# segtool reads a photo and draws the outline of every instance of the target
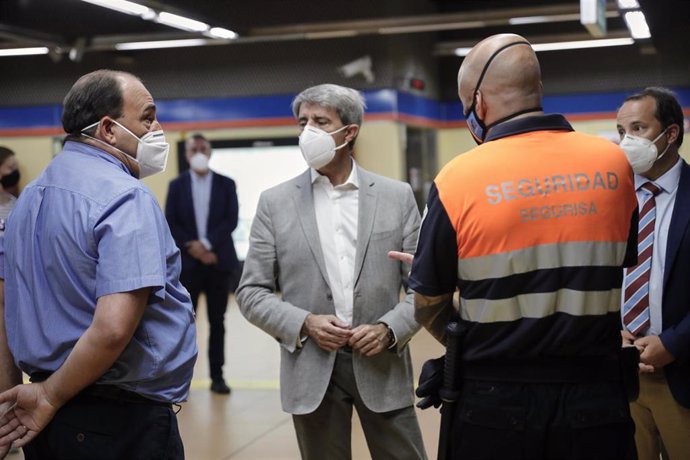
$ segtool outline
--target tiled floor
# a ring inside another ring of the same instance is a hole
[[[233,297],[231,298],[226,321],[226,377],[233,390],[231,396],[222,396],[211,393],[208,389],[209,384],[206,351],[207,333],[208,327],[202,299],[198,316],[198,332],[200,352],[189,401],[183,405],[178,417],[187,460],[291,460],[300,458],[290,415],[281,411],[278,389],[279,369],[279,348],[276,342],[266,334],[249,324],[240,314]],[[442,355],[443,350],[427,332],[422,330],[412,339],[411,347],[416,379],[424,360]],[[436,457],[439,415],[436,409],[417,411],[429,459]],[[370,460],[365,439],[355,415],[353,422],[353,460]],[[14,460],[24,459],[22,454],[12,454],[7,459]]]

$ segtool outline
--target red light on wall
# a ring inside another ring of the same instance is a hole
[[[417,90],[421,90],[420,91],[425,89],[425,84],[424,80],[415,78],[411,78],[413,79],[410,79],[409,84],[410,88]]]

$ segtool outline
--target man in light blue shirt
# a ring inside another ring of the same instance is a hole
[[[152,97],[137,77],[123,72],[97,71],[79,78],[66,97],[62,122],[68,135],[64,148],[41,175],[23,191],[0,243],[0,290],[4,295],[0,319],[0,391],[0,415],[10,410],[0,421],[0,459],[12,441],[24,448],[26,459],[109,458],[185,458],[172,404],[186,400],[197,352],[193,311],[188,293],[179,281],[180,255],[153,194],[138,179],[164,170],[169,148],[158,122]],[[30,376],[33,384],[21,385],[20,369]]]

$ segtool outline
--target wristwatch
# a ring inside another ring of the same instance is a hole
[[[392,347],[394,345],[396,338],[394,333],[391,327],[387,325],[387,330],[388,348]]]

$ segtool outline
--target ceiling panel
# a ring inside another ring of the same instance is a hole
[[[239,40],[232,42],[211,40],[200,34],[182,31],[77,0],[0,0],[0,47],[50,46],[54,55],[68,55],[71,48],[77,46],[82,53],[109,51],[116,42],[184,38],[205,38],[208,45],[236,46],[249,43],[357,36],[369,36],[374,40],[386,34],[432,34],[439,50],[450,47],[453,42],[472,44],[493,33],[512,32],[529,37],[547,37],[556,41],[561,37],[577,35],[588,38],[588,34],[578,20],[580,0],[523,0],[519,1],[487,0],[323,0],[319,2],[299,0],[255,0],[251,1],[185,0],[138,1],[158,11],[166,11],[183,15],[206,23],[213,27],[223,27],[240,33]],[[689,20],[690,2],[683,0],[640,0],[650,19],[650,25],[655,33],[653,44],[662,52],[679,53],[685,51],[677,44],[687,37],[676,36]],[[628,33],[614,1],[608,1],[608,30],[616,36]],[[508,25],[509,18],[540,15],[567,17],[561,21],[538,24]],[[668,30],[668,21],[674,21],[678,29]]]

